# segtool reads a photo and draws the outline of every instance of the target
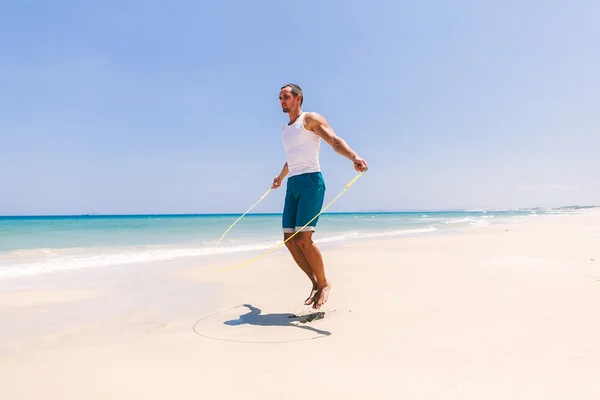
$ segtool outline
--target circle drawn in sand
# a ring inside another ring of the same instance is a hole
[[[206,338],[217,340],[247,343],[264,343],[269,344],[294,342],[318,339],[332,335],[327,331],[321,330],[309,325],[307,323],[325,318],[325,312],[317,312],[305,315],[296,315],[289,313],[282,313],[262,314],[262,310],[248,304],[243,304],[207,316],[199,320],[193,327],[195,333]]]

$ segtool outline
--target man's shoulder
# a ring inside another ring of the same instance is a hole
[[[324,118],[320,113],[312,111],[306,111],[308,112],[304,112],[305,117],[305,121],[307,119],[312,120],[316,120]]]
[[[325,122],[325,119],[320,113],[316,112],[305,112],[304,115],[304,124],[306,128],[311,128],[315,126],[316,124],[320,124]]]

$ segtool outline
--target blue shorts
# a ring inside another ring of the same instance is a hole
[[[318,221],[319,217],[313,218],[321,212],[326,189],[325,183],[321,172],[299,174],[288,178],[282,221],[283,233],[293,233],[303,227],[311,221],[309,225],[304,228],[303,231],[314,231]]]

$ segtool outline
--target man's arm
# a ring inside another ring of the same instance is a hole
[[[286,162],[279,176],[275,177],[271,188],[276,189],[280,187],[283,180],[288,173],[288,163]]]
[[[323,116],[314,112],[306,113],[305,122],[305,127],[319,136],[326,142],[339,154],[347,158],[356,164],[360,164],[361,169],[366,167],[366,162],[354,151],[350,147],[346,142],[346,141],[337,135]]]
[[[287,175],[289,171],[288,167],[288,163],[286,162],[283,167],[281,173],[280,172],[279,178],[283,179]]]

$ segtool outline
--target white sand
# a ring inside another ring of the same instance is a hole
[[[12,292],[11,297],[0,297],[0,335],[5,353],[0,353],[0,399],[226,399],[326,399],[600,399],[600,213],[543,218],[531,223],[471,228],[460,234],[350,243],[323,251],[333,288],[322,319],[301,322],[289,315],[305,316],[316,312],[301,304],[309,293],[310,283],[284,250],[233,272],[213,272],[206,264],[158,277],[142,296],[130,286],[131,301],[125,305],[114,291],[96,291],[76,308],[69,308],[69,293],[59,297],[37,294],[30,303]],[[13,322],[16,309],[20,315],[61,315],[61,323],[49,330],[34,321],[22,326]],[[219,290],[203,300],[180,285],[213,282]],[[79,324],[74,317],[83,314],[99,317]],[[106,313],[109,308],[120,312]]]
[[[0,308],[9,307],[19,307],[36,306],[60,303],[69,302],[73,302],[84,299],[100,296],[100,294],[92,291],[80,290],[17,290],[13,291],[0,292]]]

